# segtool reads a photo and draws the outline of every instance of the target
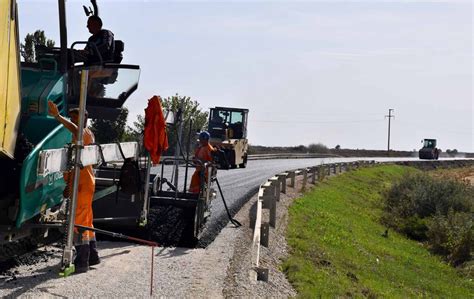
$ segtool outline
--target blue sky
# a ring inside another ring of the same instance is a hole
[[[196,99],[204,110],[214,106],[231,106],[249,108],[249,139],[252,144],[267,145],[295,145],[321,142],[330,147],[340,144],[344,148],[386,149],[387,143],[387,121],[384,117],[390,108],[395,109],[392,125],[391,148],[401,150],[419,149],[422,138],[437,138],[441,148],[474,152],[472,19],[473,7],[470,1],[232,1],[98,1],[105,28],[112,30],[116,38],[125,41],[124,63],[139,64],[142,69],[138,91],[129,99],[130,122],[145,108],[148,98],[155,94],[169,96],[178,93]],[[18,0],[20,15],[20,36],[40,28],[59,43],[59,33],[57,17],[57,1]],[[69,41],[87,40],[86,18],[81,8],[87,1],[67,0]]]

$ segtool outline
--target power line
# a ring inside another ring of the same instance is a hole
[[[264,123],[302,123],[314,124],[318,124],[345,123],[354,123],[375,122],[380,122],[384,120],[376,119],[372,119],[374,120],[345,120],[325,121],[315,121],[295,120],[249,120],[249,122]]]

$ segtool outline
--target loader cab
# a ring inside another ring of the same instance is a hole
[[[223,140],[232,139],[247,139],[247,123],[248,109],[231,108],[221,107],[210,108],[209,124],[208,127],[208,131],[213,139],[214,138]]]

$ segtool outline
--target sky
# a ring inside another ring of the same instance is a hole
[[[98,0],[100,13],[105,28],[114,32],[115,38],[125,41],[124,63],[141,65],[139,88],[127,102],[130,123],[146,108],[147,100],[156,94],[165,97],[177,94],[188,96],[199,102],[203,111],[215,106],[249,108],[248,138],[251,145],[288,146],[321,143],[331,148],[386,149],[388,140],[388,110],[392,109],[390,148],[396,150],[419,150],[422,138],[436,138],[441,149],[474,152],[473,55],[473,5],[470,0],[436,1],[245,1],[132,1]],[[59,45],[59,30],[56,0],[18,0],[21,37],[40,28]],[[91,5],[87,0],[68,0],[67,6],[68,43],[89,38],[82,4]]]

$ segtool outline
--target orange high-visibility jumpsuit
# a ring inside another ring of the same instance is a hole
[[[77,204],[75,216],[75,224],[93,228],[93,218],[92,203],[95,190],[95,178],[92,165],[88,165],[83,167],[80,171],[77,199]],[[92,231],[84,231],[81,235],[76,227],[74,230],[74,246],[87,244],[91,241],[95,241],[95,233]],[[90,129],[86,128],[85,127],[83,135],[84,146],[94,143],[94,136]],[[65,173],[64,178],[72,190],[73,174]]]
[[[203,162],[210,161],[212,161],[212,152],[216,150],[209,144],[205,145],[201,145],[196,149],[195,153],[195,157]],[[189,192],[194,193],[199,193],[200,191],[202,166],[198,165],[196,165],[196,169],[192,177],[190,185]],[[206,168],[205,177],[204,175],[206,182],[207,180],[208,171]]]

